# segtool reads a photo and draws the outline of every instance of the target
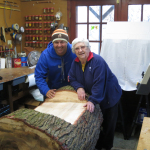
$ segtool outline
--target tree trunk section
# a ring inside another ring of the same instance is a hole
[[[46,103],[46,104],[55,102],[45,102],[34,110],[30,109],[21,109],[14,112],[1,118],[0,119],[0,149],[3,150],[60,150],[94,150],[97,141],[99,137],[100,129],[101,124],[103,120],[101,111],[99,105],[95,105],[95,109],[93,113],[91,113],[84,108],[81,109],[79,114],[78,113],[79,109],[77,109],[72,112],[73,108],[69,109],[71,114],[74,116],[76,110],[78,117],[72,123],[55,115],[55,114],[39,112],[38,109],[41,109],[42,105]],[[77,104],[76,105],[84,104],[84,102],[77,102],[76,100],[72,102]],[[70,105],[71,101],[65,101],[66,105]],[[61,104],[60,99],[54,105]],[[60,110],[60,114],[62,113]],[[69,116],[69,110],[68,113]]]

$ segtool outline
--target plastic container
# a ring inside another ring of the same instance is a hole
[[[23,67],[27,66],[27,57],[20,57],[21,59],[21,67]]]

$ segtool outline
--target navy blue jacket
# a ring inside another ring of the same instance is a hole
[[[78,58],[75,59],[72,64],[71,68],[69,72],[69,78],[71,86],[73,86],[75,89],[76,90],[81,87],[82,88],[84,88],[85,92],[89,93],[91,95],[88,100],[89,102],[90,100],[93,104],[97,104],[100,103],[101,109],[106,109],[114,106],[119,100],[122,94],[122,90],[115,75],[113,74],[107,64],[102,57],[91,52],[90,53],[87,62],[85,66],[84,73],[82,70],[82,66]]]
[[[43,95],[46,96],[46,93],[51,89],[57,89],[63,86],[65,86],[69,84],[67,79],[69,70],[70,70],[71,64],[74,59],[76,56],[76,55],[72,53],[71,46],[72,46],[69,42],[67,45],[67,51],[65,55],[61,57],[57,55],[54,49],[53,44],[51,41],[48,45],[48,47],[42,52],[35,69],[35,76],[36,84]],[[48,77],[48,82],[46,82],[46,78]]]

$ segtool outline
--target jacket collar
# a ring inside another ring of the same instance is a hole
[[[92,52],[90,50],[89,55],[87,61],[89,61],[94,57]],[[79,58],[77,56],[75,60],[76,62],[80,62]]]

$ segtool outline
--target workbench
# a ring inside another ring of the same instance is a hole
[[[16,96],[13,96],[12,90],[12,86],[15,86],[25,82],[26,77],[30,74],[33,74],[35,69],[36,68],[32,68],[32,69],[28,67],[23,67],[19,68],[9,68],[1,69],[0,71],[0,75],[2,78],[2,80],[0,80],[0,90],[3,90],[3,86],[5,83],[8,91],[8,102],[10,106],[10,111],[12,112],[14,111],[13,104],[14,101],[26,95],[28,93],[25,91],[19,92],[21,93]]]
[[[137,150],[150,150],[150,118],[148,117],[144,117],[144,118],[141,131],[138,143]]]

